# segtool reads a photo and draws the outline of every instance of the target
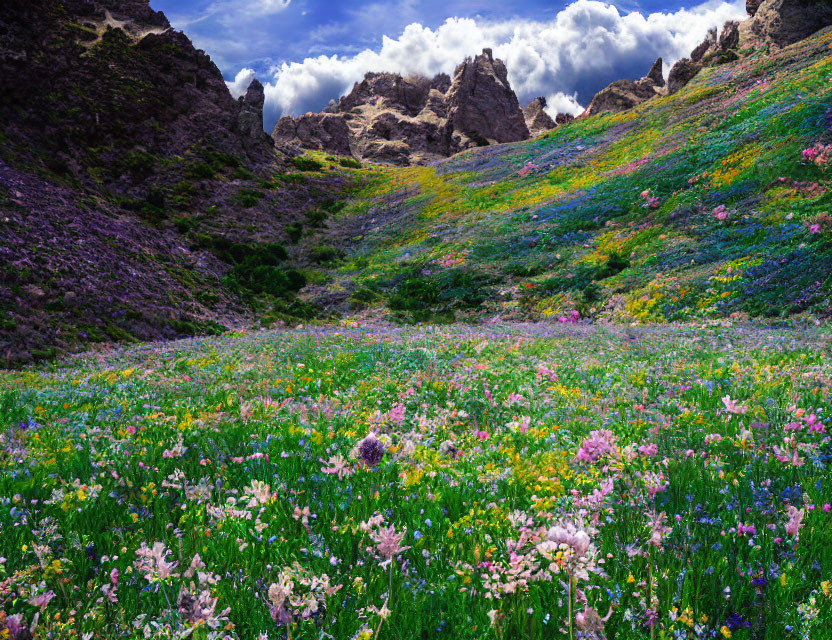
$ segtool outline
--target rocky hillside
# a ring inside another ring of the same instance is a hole
[[[493,58],[491,50],[485,49],[482,54],[467,60],[457,67],[453,79],[442,73],[432,79],[421,77],[406,78],[392,73],[370,73],[325,113],[310,113],[294,118],[287,116],[278,121],[273,133],[274,139],[283,144],[297,144],[304,148],[331,152],[383,164],[404,165],[424,164],[444,158],[469,148],[528,139],[529,133],[520,105],[507,79],[507,69],[501,60]]]
[[[616,105],[614,110],[598,109],[533,140],[469,150],[432,166],[381,171],[330,229],[330,243],[350,247],[350,257],[334,275],[325,293],[349,314],[382,314],[405,320],[437,320],[469,317],[538,318],[660,322],[706,317],[784,316],[827,317],[832,313],[832,84],[832,29],[789,43],[815,26],[825,4],[812,11],[799,1],[765,0],[745,24],[729,24],[680,63],[689,76],[668,91],[660,88],[660,75],[652,72],[642,81],[619,83],[592,102]],[[637,93],[640,84],[647,99],[622,108],[618,96]]]
[[[297,268],[309,259],[291,246],[302,234],[310,211],[319,222],[346,179],[319,171],[299,171],[295,151],[276,149],[262,125],[263,91],[257,82],[239,102],[232,98],[217,67],[145,0],[7,0],[0,12],[0,362],[22,362],[93,341],[161,338],[234,326],[257,305],[264,288],[289,305],[290,289],[303,286]],[[251,271],[258,266],[263,285],[251,281]],[[249,253],[260,257],[240,265]],[[305,170],[322,167],[300,163]]]

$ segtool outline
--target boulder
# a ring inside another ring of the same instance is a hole
[[[456,68],[452,84],[447,93],[448,113],[448,130],[461,134],[460,138],[469,140],[477,146],[483,146],[494,143],[514,142],[529,139],[529,133],[517,98],[509,83],[505,65],[501,60],[493,58],[491,49],[484,49],[482,53],[473,59],[468,59]]]
[[[565,113],[558,113],[555,118],[555,121],[558,126],[563,126],[561,125],[567,124],[575,120],[575,116],[571,114]]]
[[[340,155],[347,156],[352,156],[350,144],[350,131],[344,119],[341,115],[326,113],[308,113],[295,118],[286,115],[278,121],[272,133],[272,138],[279,144],[296,144],[307,149],[321,150]]]
[[[537,97],[531,101],[523,111],[525,121],[531,135],[535,136],[557,127],[557,123],[546,113],[545,108],[547,104],[545,97]]]
[[[832,4],[826,0],[762,0],[751,17],[740,25],[739,34],[739,46],[743,48],[757,46],[773,45],[777,47],[784,47],[799,41],[832,24]]]
[[[746,0],[746,10],[749,16],[752,17],[755,15],[759,7],[763,0]]]

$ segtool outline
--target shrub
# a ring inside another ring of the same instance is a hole
[[[302,236],[303,232],[303,224],[298,222],[292,223],[286,226],[286,232],[289,237],[290,241],[294,244],[298,242]]]
[[[298,156],[293,159],[293,163],[296,168],[301,171],[318,171],[323,168],[323,164],[315,159],[305,156]]]
[[[360,169],[362,166],[360,161],[354,158],[348,157],[340,157],[339,162],[340,166],[347,168]]]
[[[319,264],[331,263],[341,258],[344,255],[342,251],[333,247],[327,246],[320,246],[312,248],[310,255],[311,260]]]

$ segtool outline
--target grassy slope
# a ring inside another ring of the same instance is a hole
[[[679,94],[654,100],[625,113],[584,118],[530,141],[475,150],[454,157],[435,167],[378,170],[332,232],[333,242],[350,243],[356,250],[337,283],[355,279],[363,302],[385,301],[414,315],[440,310],[474,308],[479,297],[464,288],[481,290],[492,312],[542,317],[578,309],[584,314],[623,320],[660,321],[703,315],[742,313],[773,316],[802,312],[827,315],[832,248],[827,231],[812,235],[807,230],[830,205],[829,174],[802,159],[801,150],[819,142],[830,142],[831,35],[828,31],[779,52],[754,55],[734,63],[705,69]],[[429,309],[401,301],[402,284],[425,276],[438,284]],[[518,172],[529,161],[537,167],[525,179]],[[645,190],[658,199],[656,208],[645,207]],[[713,209],[725,205],[728,218],[719,220]]]

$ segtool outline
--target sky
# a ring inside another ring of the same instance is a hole
[[[657,57],[664,57],[665,75],[673,62],[686,55],[705,37],[707,30],[728,20],[745,18],[745,0],[666,0],[623,0],[612,4],[598,0],[343,0],[150,0],[155,9],[164,11],[174,27],[185,32],[199,48],[204,49],[219,67],[235,96],[242,94],[254,76],[266,86],[265,128],[270,131],[278,117],[322,110],[328,102],[345,94],[370,70],[432,76],[441,72],[450,74],[463,59],[489,47],[507,64],[510,82],[523,106],[536,96],[546,96],[551,116],[559,112],[580,113],[597,91],[616,79],[643,77]]]

